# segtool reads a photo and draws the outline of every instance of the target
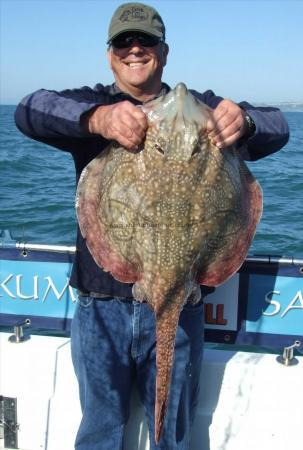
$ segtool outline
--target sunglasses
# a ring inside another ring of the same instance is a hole
[[[161,42],[163,42],[163,39],[150,35],[138,33],[133,33],[131,34],[123,34],[119,35],[110,41],[110,45],[111,45],[115,48],[120,49],[127,48],[132,46],[135,40],[141,45],[139,46],[148,47],[154,47],[160,43]]]

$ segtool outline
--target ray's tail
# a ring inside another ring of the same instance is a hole
[[[180,310],[177,304],[165,310],[156,312],[157,332],[157,350],[156,363],[157,367],[156,390],[155,415],[155,441],[158,445],[162,433],[168,402],[174,353],[176,332],[179,318]]]

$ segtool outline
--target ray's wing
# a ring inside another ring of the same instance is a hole
[[[109,147],[89,163],[82,173],[78,185],[76,197],[76,211],[81,234],[86,240],[87,246],[97,265],[109,272],[119,281],[133,283],[140,279],[141,275],[140,268],[131,245],[130,228],[125,222],[125,211],[132,211],[125,205],[120,206],[119,193],[115,195],[119,190],[120,175],[116,176],[123,164],[123,156],[128,161],[132,155],[123,149]],[[124,216],[119,212],[124,208]],[[114,184],[110,183],[114,177]],[[120,190],[123,192],[123,185]]]
[[[237,200],[237,206],[222,224],[225,235],[218,235],[216,239],[211,239],[208,243],[208,253],[209,257],[207,262],[201,261],[197,272],[198,274],[197,281],[201,284],[209,286],[216,286],[224,282],[228,279],[240,268],[244,261],[256,231],[256,227],[262,215],[262,191],[259,184],[249,170],[243,161],[239,158],[239,174],[241,182],[240,184],[241,188]]]

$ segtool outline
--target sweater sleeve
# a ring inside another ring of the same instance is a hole
[[[255,123],[256,129],[254,135],[247,139],[243,138],[237,143],[237,146],[244,159],[249,160],[257,160],[273,153],[281,149],[288,142],[289,136],[289,130],[288,125],[282,113],[278,108],[270,107],[255,107],[246,102],[240,102],[239,106],[249,114]],[[212,108],[215,108],[223,99],[222,97],[216,96],[210,89],[203,94],[192,91],[197,98]]]
[[[245,140],[245,138],[241,140],[243,156],[249,160],[257,160],[273,153],[285,146],[289,139],[289,130],[288,123],[279,109],[272,107],[255,107],[246,102],[242,102],[238,105],[247,112],[253,120],[256,126],[256,130],[253,136]]]
[[[96,107],[106,103],[104,91],[101,88],[97,91],[87,87],[78,89],[66,90],[60,92],[41,89],[29,95],[23,99],[17,107],[15,113],[15,123],[19,130],[27,136],[38,141],[45,143],[63,150],[70,151],[77,146],[77,142],[84,140],[91,139],[92,135],[82,126],[81,119],[84,114]]]

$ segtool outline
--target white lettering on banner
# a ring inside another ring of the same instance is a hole
[[[67,289],[70,299],[74,302],[76,302],[76,297],[74,293],[73,289],[69,284],[69,278],[66,278],[66,282],[64,286],[61,291],[58,288],[50,276],[43,277],[39,279],[39,275],[34,275],[32,278],[32,288],[29,293],[25,294],[22,290],[22,286],[26,280],[28,284],[28,280],[23,279],[23,275],[21,274],[15,275],[10,273],[0,284],[0,298],[6,295],[13,299],[25,300],[25,301],[42,299],[43,304],[50,292],[53,292],[57,300],[61,300],[62,297]],[[39,295],[39,291],[41,292],[42,289],[43,295]],[[45,282],[47,283],[45,288]],[[7,286],[9,283],[9,287]]]
[[[38,275],[35,275],[33,278],[33,295],[26,295],[22,294],[21,289],[21,280],[23,276],[22,274],[18,274],[20,275],[16,275],[16,291],[17,297],[18,297],[25,300],[33,299],[36,300],[38,299]]]
[[[265,301],[271,305],[276,307],[274,311],[270,313],[268,312],[262,311],[263,315],[268,316],[273,316],[279,313],[281,306],[279,302],[275,300],[272,299],[272,296],[275,295],[280,295],[280,291],[269,291],[265,296]]]
[[[282,313],[280,317],[282,318],[291,310],[297,309],[301,309],[303,312],[303,297],[302,292],[303,291],[299,290]],[[275,308],[273,312],[267,312],[263,311],[262,314],[265,316],[273,316],[279,313],[281,309],[281,305],[279,301],[271,299],[273,295],[280,295],[280,291],[269,291],[265,296],[265,301]],[[296,303],[299,302],[298,306]]]
[[[288,306],[282,314],[281,317],[283,317],[287,314],[289,310],[294,309],[301,309],[303,312],[303,297],[302,292],[303,291],[299,290],[294,297]],[[300,302],[300,305],[295,306],[297,305],[294,304],[298,301]]]
[[[68,287],[69,285],[69,279],[67,279],[67,281],[61,292],[61,293],[58,291],[50,276],[44,278],[48,281],[48,284],[44,295],[42,299],[42,302],[44,302],[50,290],[51,289],[52,289],[57,299],[57,300],[61,300],[61,298]],[[74,296],[73,292],[70,288],[69,291],[72,297],[73,302],[74,301],[76,300]]]
[[[41,302],[45,302],[47,296],[50,290],[51,289],[52,289],[58,301],[59,300],[60,300],[66,289],[68,284],[68,280],[66,283],[61,292],[61,293],[58,291],[50,276],[45,277],[45,278],[48,282],[48,284]]]
[[[77,301],[77,299],[74,293],[73,288],[69,285],[68,287],[70,296],[72,301],[75,302]]]
[[[12,279],[14,275],[12,274],[10,274],[10,276],[9,274],[5,280],[1,282],[0,287],[12,298],[16,299],[17,297],[11,292],[9,290],[6,285],[6,283]],[[0,296],[2,296],[1,293]]]

